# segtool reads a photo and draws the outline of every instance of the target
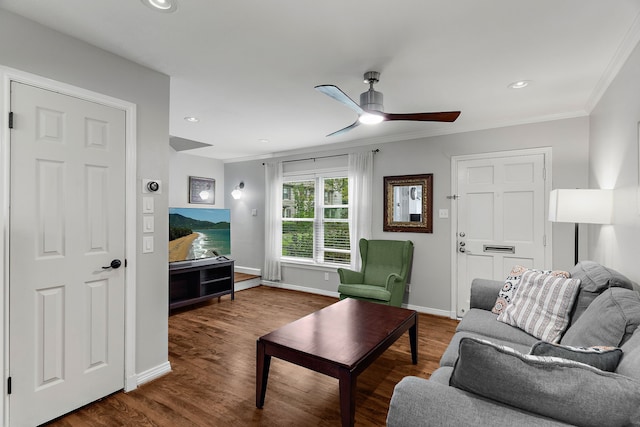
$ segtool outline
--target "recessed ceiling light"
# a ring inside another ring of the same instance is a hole
[[[173,12],[177,10],[177,0],[141,0],[145,5],[155,10],[167,13]]]
[[[189,116],[188,117],[184,117],[184,120],[191,123],[196,123],[200,121],[198,118]]]
[[[517,81],[512,83],[508,85],[508,88],[515,89],[521,89],[526,87],[532,82],[529,80],[520,80],[522,81]]]
[[[269,141],[268,139],[264,138],[260,139],[259,138],[258,142],[263,143],[268,143]]]

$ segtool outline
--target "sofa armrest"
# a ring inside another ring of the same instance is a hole
[[[387,427],[453,426],[466,427],[487,425],[498,426],[566,426],[566,424],[510,407],[446,385],[416,377],[406,377],[396,385],[391,400],[387,420]]]
[[[340,283],[345,284],[359,284],[363,283],[363,279],[364,277],[363,273],[347,269],[339,268],[337,270],[340,279]]]
[[[504,282],[500,281],[485,279],[479,279],[477,278],[472,281],[471,287],[470,304],[470,308],[477,308],[490,311],[494,307],[499,290],[504,286]]]

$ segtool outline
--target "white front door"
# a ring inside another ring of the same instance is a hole
[[[9,256],[9,302],[9,372],[12,390],[9,399],[9,418],[12,426],[37,425],[123,388],[124,383],[125,139],[125,111],[23,84],[11,82],[11,110],[15,119],[10,139],[11,161]],[[120,269],[109,267],[116,258],[122,262]]]
[[[513,266],[517,264],[527,267],[545,267],[548,260],[546,242],[546,195],[548,191],[545,185],[546,153],[524,154],[510,152],[493,156],[484,155],[456,160],[454,167],[457,172],[456,254],[454,260],[456,275],[456,315],[461,318],[469,309],[470,285],[474,278],[504,280]]]

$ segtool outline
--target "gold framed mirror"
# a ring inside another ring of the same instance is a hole
[[[384,208],[383,231],[396,232],[410,232],[433,233],[433,174],[421,174],[416,175],[388,176],[384,177]]]

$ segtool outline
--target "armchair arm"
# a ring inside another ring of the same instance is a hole
[[[347,269],[339,268],[338,267],[337,271],[339,275],[340,283],[345,284],[359,284],[363,283],[363,279],[364,277],[363,273]]]
[[[387,277],[385,286],[386,290],[392,292],[394,287],[396,283],[404,281],[403,277],[395,273],[390,273]]]

